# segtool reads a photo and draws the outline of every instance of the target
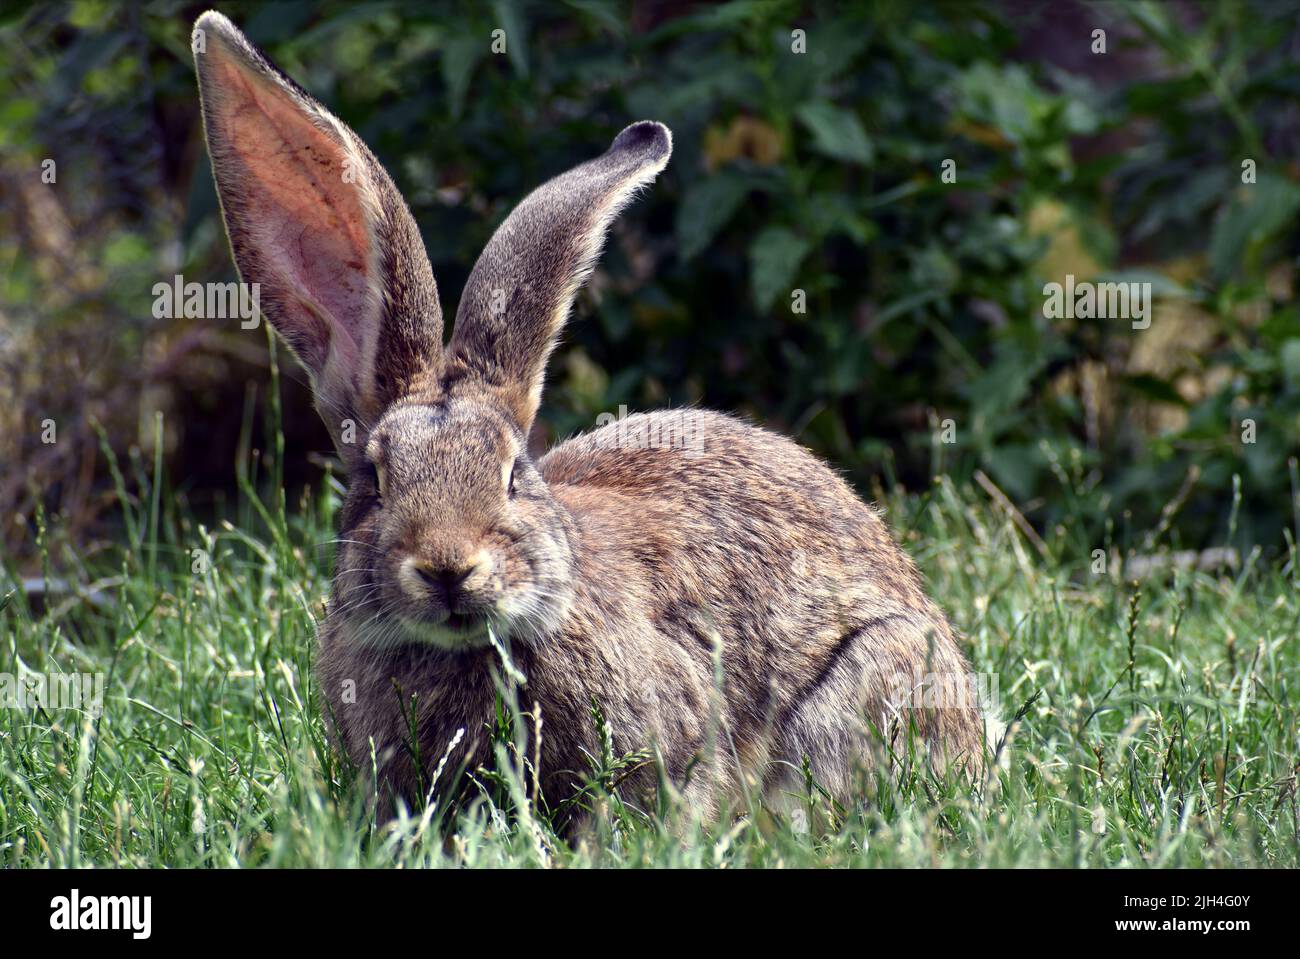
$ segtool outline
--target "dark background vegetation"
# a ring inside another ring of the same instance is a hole
[[[356,129],[391,170],[422,228],[448,317],[477,254],[512,205],[542,180],[602,151],[628,121],[653,117],[673,128],[676,155],[660,181],[623,216],[552,366],[540,442],[591,427],[599,413],[694,403],[748,414],[822,452],[871,496],[878,480],[926,491],[938,471],[1000,489],[1038,528],[1082,524],[1097,545],[1284,545],[1295,518],[1295,457],[1300,446],[1300,227],[1300,7],[1295,3],[646,3],[327,3],[223,4],[219,6],[295,78]],[[151,287],[177,274],[202,282],[234,279],[201,136],[188,32],[202,5],[158,0],[129,6],[89,1],[9,7],[0,16],[0,537],[19,567],[43,525],[82,545],[116,534],[106,447],[122,456],[124,485],[142,494],[161,463],[171,499],[208,511],[232,491],[239,444],[265,449],[269,378],[266,338],[231,321],[153,319]],[[1042,285],[1065,276],[1151,280],[1160,295],[1150,330],[1134,331],[1127,320],[1045,320]],[[329,448],[299,371],[281,353],[290,496],[318,476]],[[793,28],[807,31],[807,54],[791,53]],[[938,425],[951,418],[957,443],[938,443]],[[495,28],[506,30],[508,54],[490,52]],[[939,181],[943,160],[956,160],[957,184]],[[1242,160],[1255,160],[1259,181],[1242,185]],[[1107,53],[1090,52],[1095,28],[1107,31]],[[57,183],[40,182],[45,158],[57,161]],[[58,442],[41,443],[43,420],[57,423]],[[794,288],[806,291],[807,313],[791,312]],[[1242,444],[1245,418],[1257,422],[1257,443]]]

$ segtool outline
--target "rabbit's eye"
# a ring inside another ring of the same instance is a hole
[[[384,472],[377,463],[366,461],[366,466],[368,470],[370,482],[372,487],[375,491],[375,497],[377,501],[382,501],[384,494]]]

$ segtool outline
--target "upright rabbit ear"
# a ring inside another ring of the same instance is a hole
[[[606,153],[553,179],[528,195],[500,226],[475,265],[461,299],[448,351],[454,363],[494,389],[526,432],[539,406],[546,362],[567,317],[575,295],[598,259],[609,223],[640,187],[648,184],[667,165],[671,152],[671,133],[661,123],[642,121],[623,129]]]
[[[196,20],[193,43],[205,132],[225,224],[242,281],[257,285],[261,310],[311,373],[318,407],[346,461],[358,456],[365,443],[350,436],[347,419],[363,433],[399,395],[438,392],[442,361],[442,319],[434,278],[415,222],[384,168],[353,132],[279,70],[223,15],[209,10]]]

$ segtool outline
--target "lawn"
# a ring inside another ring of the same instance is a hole
[[[1294,535],[1279,530],[1277,558],[1254,550],[1230,568],[1210,572],[1167,569],[1134,584],[1118,573],[1107,543],[1076,542],[1067,528],[1027,536],[1006,503],[940,477],[926,496],[875,491],[962,635],[978,671],[995,675],[1004,719],[1015,720],[994,769],[983,782],[936,774],[905,758],[862,784],[861,803],[849,810],[831,809],[811,786],[812,830],[767,810],[737,810],[719,823],[696,823],[666,789],[656,810],[635,809],[617,789],[621,756],[592,756],[590,814],[580,831],[561,839],[547,811],[530,804],[508,732],[501,737],[498,769],[477,776],[481,789],[452,814],[434,804],[377,827],[354,771],[342,766],[326,741],[313,669],[313,626],[327,592],[337,483],[332,478],[288,505],[280,494],[275,456],[247,456],[229,517],[207,528],[192,518],[146,463],[123,464],[117,476],[123,530],[115,542],[77,556],[52,528],[42,533],[46,576],[95,583],[96,601],[54,595],[39,609],[9,587],[0,616],[0,673],[106,673],[102,716],[84,710],[0,709],[0,865],[7,866],[924,866],[1297,866],[1300,819],[1296,793],[1299,605]],[[1168,536],[1156,530],[1146,553],[1157,555]],[[1066,495],[1088,495],[1062,470]],[[1237,504],[1225,504],[1224,528],[1230,533]]]

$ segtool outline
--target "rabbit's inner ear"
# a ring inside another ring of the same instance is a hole
[[[385,172],[353,132],[280,73],[221,15],[209,12],[196,23],[195,55],[209,152],[231,246],[244,283],[257,284],[260,309],[311,372],[321,413],[338,440],[349,418],[372,421],[421,368],[440,363],[442,325],[435,286],[416,226]],[[400,295],[384,292],[395,285]]]
[[[371,221],[359,184],[366,172],[345,136],[275,75],[260,70],[236,44],[208,35],[205,52],[196,53],[209,149],[229,235],[244,281],[259,284],[260,307],[313,373],[322,375],[333,351],[335,361],[356,367],[367,330],[377,324],[379,299],[372,287],[377,267]]]
[[[250,265],[256,261],[262,274],[253,278],[269,286],[279,308],[282,331],[313,366],[324,364],[330,343],[354,360],[366,326],[375,323],[379,303],[372,286],[376,268],[369,218],[357,187],[343,182],[346,168],[357,160],[285,102],[258,98],[252,89],[244,88],[247,94],[220,124],[229,147],[223,159],[229,185],[222,193],[232,209],[246,211],[235,229],[242,234],[240,246],[251,247]]]

